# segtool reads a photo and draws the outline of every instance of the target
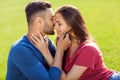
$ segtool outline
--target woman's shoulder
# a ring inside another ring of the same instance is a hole
[[[86,41],[80,44],[82,45],[82,46],[90,48],[94,48],[98,47],[97,43],[94,41],[92,41],[88,40],[90,41]]]
[[[101,53],[100,49],[97,44],[96,42],[92,41],[86,41],[88,42],[84,42],[80,45],[82,45],[82,50],[85,51],[90,51],[96,53]]]

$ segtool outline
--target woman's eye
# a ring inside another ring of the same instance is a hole
[[[63,25],[59,23],[58,23],[59,26]]]

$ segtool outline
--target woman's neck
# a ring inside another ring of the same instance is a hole
[[[70,55],[70,59],[72,57],[78,48],[79,46],[80,40],[72,40],[72,41],[71,45],[69,49]]]

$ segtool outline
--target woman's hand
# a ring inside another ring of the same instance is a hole
[[[40,32],[38,32],[38,36],[36,36],[33,34],[32,33],[31,40],[32,42],[35,47],[39,49],[42,53],[46,53],[47,50],[48,52],[48,38],[45,38],[45,40]]]
[[[58,40],[57,45],[57,49],[64,51],[68,49],[69,48],[71,44],[71,40],[69,38],[69,34],[62,34],[62,35]]]
[[[53,62],[53,58],[48,48],[48,38],[47,37],[45,38],[44,36],[44,39],[41,33],[38,33],[38,37],[33,34],[31,37],[31,40],[34,46],[39,49],[39,52],[40,50],[42,54],[46,60],[49,65],[50,66],[51,66]]]

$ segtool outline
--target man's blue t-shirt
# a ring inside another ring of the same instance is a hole
[[[49,68],[49,67],[46,61],[42,55],[42,54],[36,47],[32,45],[26,36],[26,35],[21,39],[15,43],[14,44],[11,48],[8,58],[7,72],[6,76],[6,80],[59,80],[61,75],[61,73],[60,69],[54,66],[53,66]],[[52,54],[53,58],[55,54],[55,48],[51,41],[49,39],[49,49]]]

